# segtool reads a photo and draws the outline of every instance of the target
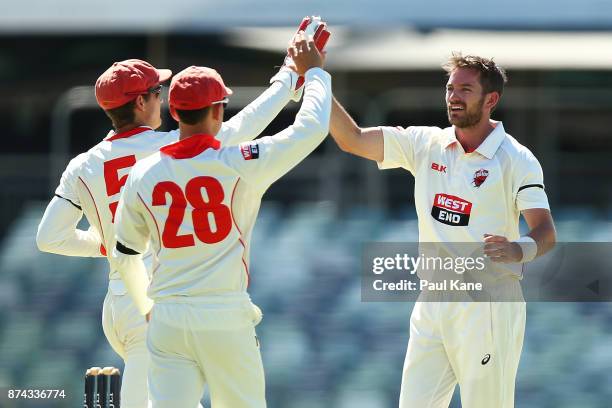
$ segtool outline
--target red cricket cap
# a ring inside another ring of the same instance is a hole
[[[170,111],[174,119],[178,121],[175,110],[194,110],[201,109],[216,104],[224,102],[225,98],[233,93],[231,89],[226,87],[220,75],[216,70],[206,67],[190,66],[173,77],[169,91],[169,99]]]
[[[106,110],[113,109],[123,105],[135,99],[138,95],[145,94],[152,88],[167,80],[172,76],[172,72],[167,69],[157,69],[147,62],[136,59],[130,59],[120,62],[116,62],[101,75],[96,82],[95,89],[96,98],[99,106]]]

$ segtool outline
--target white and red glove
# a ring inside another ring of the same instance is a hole
[[[330,37],[330,33],[327,29],[327,24],[321,20],[320,16],[308,16],[303,19],[298,28],[297,32],[304,31],[307,37],[312,37],[318,50],[322,53]],[[288,68],[294,64],[291,58],[287,53],[283,65],[277,74],[271,78],[270,83],[279,81],[288,86],[293,92],[292,100],[299,101],[303,92],[304,77],[297,75],[293,69]]]

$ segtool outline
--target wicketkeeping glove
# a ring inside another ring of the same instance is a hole
[[[312,36],[316,47],[322,53],[330,37],[330,33],[327,29],[327,24],[321,20],[320,16],[308,16],[303,19],[298,28],[297,32],[304,31],[307,37]],[[288,86],[293,91],[293,95],[291,99],[297,102],[301,97],[303,92],[304,76],[299,76],[288,66],[294,64],[291,58],[287,53],[283,65],[279,71],[269,82],[279,81]]]

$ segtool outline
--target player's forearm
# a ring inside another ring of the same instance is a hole
[[[329,120],[331,109],[331,76],[320,67],[321,63],[320,55],[313,55],[313,48],[309,48],[310,60],[303,58],[298,60],[300,67],[299,72],[305,72],[305,86],[303,102],[292,125],[275,135],[260,139],[256,142],[245,143],[239,146],[221,149],[221,160],[227,161],[228,165],[238,170],[242,178],[259,192],[263,192],[276,180],[289,171],[315,149],[325,138],[329,129]],[[305,49],[302,41],[301,49]]]
[[[147,295],[147,291],[149,284],[149,280],[145,266],[142,260],[142,254],[130,255],[121,252],[115,247],[112,253],[112,265],[120,274],[131,297],[140,313],[144,316],[150,311],[153,306],[153,301]]]
[[[546,253],[553,248],[556,242],[556,232],[553,219],[548,206],[546,198],[541,199],[542,204],[542,208],[531,208],[522,210],[521,212],[529,228],[529,233],[518,241],[528,241],[532,238],[531,247],[529,247],[529,242],[521,243],[523,258],[533,259]],[[534,243],[535,240],[536,249],[533,248]]]
[[[329,132],[329,123],[331,108],[331,77],[327,72],[320,68],[312,68],[304,74],[306,79],[303,103],[297,114],[293,125],[279,134],[271,137],[270,141],[274,143],[278,149],[286,151],[286,155],[291,156],[290,152],[305,152],[305,156],[317,147]]]
[[[48,206],[42,218],[37,231],[36,240],[39,250],[46,252],[69,256],[92,257],[101,257],[103,256],[100,250],[102,243],[98,235],[93,230],[85,231],[75,228],[82,217],[82,212],[66,201],[58,197],[54,197]]]
[[[302,105],[296,116],[294,123],[286,132],[274,137],[279,148],[287,150],[284,154],[288,157],[294,157],[295,165],[314,150],[324,139],[327,135],[329,130],[329,123],[331,108],[331,77],[327,72],[320,68],[313,68],[305,73],[306,80],[303,101]],[[286,146],[282,147],[285,135],[289,136],[284,142]]]
[[[83,231],[77,229],[62,237],[56,236],[52,238],[44,236],[40,234],[37,235],[37,244],[40,251],[67,256],[90,257],[103,257],[101,250],[102,246],[101,242],[89,231]]]
[[[334,97],[333,97],[330,124],[330,134],[341,150],[367,159],[382,162],[384,158],[384,147],[383,134],[381,129],[377,127],[369,128],[360,128],[353,119]]]
[[[543,255],[549,251],[555,246],[556,242],[556,231],[552,219],[549,221],[543,222],[531,229],[527,235],[533,239],[534,239],[537,245],[537,256]]]
[[[229,120],[223,124],[222,132],[219,137],[224,145],[235,145],[243,142],[252,140],[262,133],[263,131],[282,110],[289,101],[293,92],[290,88],[291,84],[291,74],[287,72],[277,74],[283,78],[288,77],[287,81],[279,80],[274,82],[257,98]]]
[[[332,97],[332,105],[330,123],[330,133],[340,149],[346,152],[353,153],[356,146],[361,132],[360,128],[353,119],[337,100],[335,97]]]
[[[328,134],[329,130],[331,107],[331,76],[321,68],[312,68],[305,73],[306,80],[303,103],[296,117],[294,125],[297,128],[304,128],[310,130],[314,133],[322,134],[324,138]]]
[[[292,126],[273,136],[261,138],[257,143],[261,149],[258,160],[253,162],[247,174],[242,174],[247,179],[252,181],[264,190],[277,179],[289,171],[309,155],[324,139],[328,133],[329,119],[331,107],[331,76],[320,68],[313,68],[306,72],[306,79],[303,103]],[[244,157],[244,151],[250,146],[242,146],[241,150]]]

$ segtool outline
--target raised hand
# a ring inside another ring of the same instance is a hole
[[[324,57],[318,50],[312,37],[307,37],[303,31],[300,31],[295,37],[287,52],[293,61],[296,71],[300,75],[304,75],[307,70],[314,67],[322,67],[324,62]]]

